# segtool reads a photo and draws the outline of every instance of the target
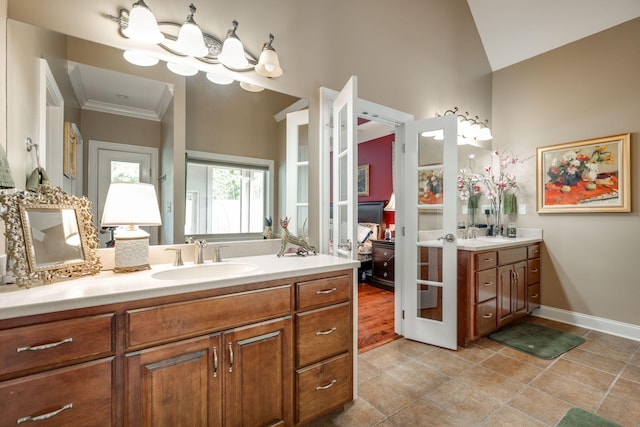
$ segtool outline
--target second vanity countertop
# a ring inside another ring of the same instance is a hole
[[[281,279],[359,267],[360,262],[321,254],[303,257],[289,255],[281,257],[271,254],[255,256],[230,258],[221,263],[243,263],[255,266],[253,270],[235,275],[202,279],[181,279],[163,280],[152,278],[153,274],[166,270],[188,268],[192,263],[185,263],[185,267],[175,267],[170,264],[154,265],[150,269],[131,273],[114,273],[110,271],[103,271],[96,275],[66,280],[45,285],[39,285],[26,289],[11,285],[0,286],[0,319],[4,319],[130,301],[246,284],[264,281]],[[208,260],[203,266],[212,265]]]

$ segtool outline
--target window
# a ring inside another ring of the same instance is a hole
[[[212,235],[227,238],[232,237],[253,239],[262,237],[265,217],[271,216],[271,196],[273,161],[269,160],[220,155],[210,153],[188,152],[186,167],[186,190],[185,235]]]

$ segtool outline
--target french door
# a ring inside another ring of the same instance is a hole
[[[340,257],[354,259],[357,250],[356,243],[356,223],[357,219],[356,190],[357,151],[357,113],[355,107],[355,103],[357,99],[357,77],[353,75],[333,102],[333,219],[333,253]]]
[[[457,245],[456,241],[457,183],[457,117],[452,115],[406,123],[404,150],[400,177],[402,192],[402,235],[399,240],[402,247],[400,260],[402,264],[403,312],[404,317],[403,334],[406,338],[455,350],[457,346]]]

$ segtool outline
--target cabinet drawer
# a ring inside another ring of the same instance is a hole
[[[527,279],[527,283],[530,285],[540,282],[540,259],[528,259]]]
[[[493,299],[477,304],[477,332],[479,336],[489,333],[495,329],[497,325],[497,304],[496,299]]]
[[[72,362],[76,360],[101,357],[113,354],[113,337],[112,328],[114,313],[102,315],[65,320],[0,331],[0,375],[33,369],[50,367]]]
[[[374,261],[373,268],[373,275],[381,279],[390,281],[394,281],[394,266],[392,262],[388,261]]]
[[[297,283],[297,309],[302,310],[336,303],[349,300],[352,283],[351,279],[349,275],[340,275],[342,276],[331,277]]]
[[[297,423],[303,423],[316,417],[327,411],[352,400],[352,359],[348,353],[325,362],[296,372],[297,386]]]
[[[349,350],[352,341],[351,318],[351,303],[343,303],[338,305],[297,314],[297,331],[296,335],[297,355],[297,366],[300,367],[308,365]]]
[[[481,302],[496,297],[496,290],[497,272],[495,268],[491,269],[476,272],[477,296],[477,302]]]
[[[21,423],[32,424],[28,421],[37,421],[37,426],[112,426],[112,370],[113,358],[109,358],[46,372],[0,383],[0,405],[3,409],[0,419],[0,426],[14,426]],[[35,418],[39,416],[44,418],[40,420]]]
[[[528,257],[529,259],[534,258],[538,258],[540,255],[540,244],[535,244],[533,245],[529,245],[527,248]]]
[[[527,247],[521,247],[513,248],[509,249],[505,249],[498,251],[498,259],[499,265],[504,265],[517,262],[523,260],[527,259]]]
[[[289,314],[291,310],[291,285],[286,285],[278,287],[208,298],[181,303],[177,303],[136,310],[127,311],[127,347],[130,348],[147,344],[174,341],[184,337],[192,336]]]
[[[528,305],[527,310],[530,312],[540,307],[540,284],[535,284],[527,287],[527,297]]]
[[[476,269],[479,270],[496,267],[497,265],[497,255],[495,251],[490,252],[486,252],[475,255],[475,259]]]

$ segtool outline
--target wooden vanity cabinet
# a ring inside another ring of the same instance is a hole
[[[38,425],[57,426],[290,426],[309,421],[353,399],[353,322],[352,305],[353,269],[343,270],[168,296],[10,319],[0,321],[0,426],[16,425],[19,420],[38,421]]]
[[[519,318],[539,307],[540,303],[540,258],[540,243],[479,252],[462,250],[458,252],[458,344],[463,347],[474,341]]]

